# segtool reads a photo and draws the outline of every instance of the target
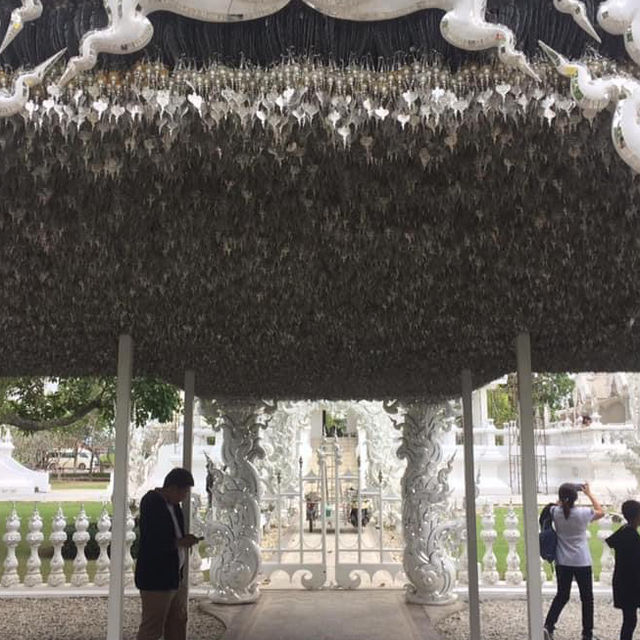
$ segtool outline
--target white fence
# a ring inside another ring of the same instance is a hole
[[[22,522],[14,509],[8,517],[0,551],[6,553],[2,566],[2,576],[0,580],[0,596],[38,592],[66,592],[70,594],[91,591],[106,595],[110,577],[110,563],[108,548],[111,538],[111,519],[105,505],[98,520],[96,533],[89,534],[90,522],[83,507],[71,521],[59,507],[52,519],[48,541],[54,552],[44,564],[39,552],[45,543],[44,524],[36,506],[26,522]],[[486,594],[512,596],[525,593],[525,579],[523,574],[521,537],[518,513],[514,507],[500,508],[501,513],[506,510],[501,526],[496,526],[496,514],[493,505],[485,504],[480,509],[479,536],[484,547],[480,563],[481,590]],[[596,523],[596,538],[593,564],[601,567],[596,573],[596,591],[610,593],[614,558],[603,540],[611,534],[613,526],[611,517],[607,516]],[[205,588],[208,563],[200,554],[198,549],[194,548],[189,561],[191,587]],[[451,551],[456,558],[458,570],[458,591],[464,593],[467,582],[466,546],[462,529],[462,541],[453,541]],[[130,553],[135,537],[133,517],[130,512],[127,520],[125,580],[126,587],[132,587],[134,561]],[[507,547],[505,570],[500,574],[495,548],[503,540]],[[93,538],[99,549],[99,554],[93,563],[90,576],[86,547]],[[71,539],[77,550],[75,557],[66,567],[62,552],[63,546]],[[28,547],[28,556],[18,560],[17,549],[24,542]],[[549,591],[553,585],[543,570],[543,586]],[[75,525],[75,532],[69,535],[65,530],[70,521]]]

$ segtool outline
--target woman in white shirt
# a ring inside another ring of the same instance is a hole
[[[578,585],[582,607],[582,640],[595,640],[593,634],[593,619],[594,618],[592,564],[586,532],[590,523],[603,517],[605,513],[598,501],[591,492],[588,484],[580,485],[565,483],[559,487],[559,498],[557,506],[552,507],[551,512],[557,536],[557,543],[555,568],[557,579],[557,591],[546,618],[544,628],[546,640],[552,640],[556,623],[565,605],[569,600],[572,581],[574,577]],[[592,503],[591,507],[574,506],[578,496],[578,490],[582,490]]]

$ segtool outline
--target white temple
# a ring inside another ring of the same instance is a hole
[[[554,494],[562,481],[590,482],[595,492],[604,500],[625,496],[637,488],[637,480],[623,462],[629,454],[628,444],[637,434],[640,375],[624,373],[580,373],[575,376],[574,408],[560,413],[562,419],[552,423],[545,415],[543,428],[536,430],[536,452],[538,476],[538,492],[543,495]],[[357,473],[359,458],[362,486],[382,473],[390,490],[399,493],[399,481],[405,463],[389,453],[399,448],[399,435],[380,403],[315,401],[280,404],[268,427],[261,432],[262,443],[267,451],[267,462],[258,461],[257,465],[268,493],[279,471],[283,483],[291,483],[297,468],[298,460],[302,459],[304,474],[318,472],[315,452],[322,437],[322,411],[342,417],[346,425],[345,437],[341,439],[345,470]],[[474,415],[479,417],[474,430],[474,446],[479,496],[497,501],[520,500],[519,432],[515,422],[500,430],[488,416],[487,391],[492,384],[473,393]],[[143,429],[134,432],[131,447],[130,495],[138,500],[150,488],[160,485],[170,469],[181,464],[183,443],[181,427],[176,442],[159,446],[149,458],[141,456],[135,438],[142,438]],[[215,463],[220,463],[222,435],[214,432],[197,407],[194,419],[193,469],[196,493],[206,500],[206,455]],[[442,435],[443,459],[453,458],[453,468],[449,480],[453,499],[461,500],[464,494],[462,431],[452,420],[450,430]],[[589,414],[593,420],[589,426],[582,426],[582,414]]]
[[[45,471],[32,471],[12,458],[14,448],[9,429],[5,427],[0,427],[0,499],[7,499],[13,496],[21,496],[28,494],[46,492],[50,491],[49,474]]]

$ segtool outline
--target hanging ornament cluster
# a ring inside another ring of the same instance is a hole
[[[379,73],[362,67],[341,70],[304,59],[268,69],[207,68],[170,71],[158,64],[142,64],[126,73],[99,71],[84,74],[74,86],[37,88],[22,113],[0,121],[0,229],[11,241],[3,246],[0,330],[12,339],[0,348],[1,372],[63,368],[74,375],[111,369],[114,337],[121,330],[136,336],[136,355],[144,371],[169,379],[193,365],[204,394],[287,397],[367,398],[430,394],[434,399],[458,392],[460,369],[470,366],[481,380],[490,380],[513,367],[510,343],[519,330],[530,329],[543,370],[639,366],[640,342],[628,327],[637,314],[640,280],[628,276],[638,270],[638,181],[606,142],[608,131],[606,113],[582,113],[552,64],[537,64],[541,84],[506,67],[464,67],[455,72],[427,63]],[[591,60],[587,67],[593,75],[614,73],[609,60]]]
[[[204,10],[198,2],[159,3],[154,0],[144,0],[138,4],[109,0],[106,5],[109,24],[103,29],[96,29],[85,34],[80,44],[80,55],[71,58],[57,83],[58,88],[65,86],[80,74],[94,67],[100,53],[120,54],[140,50],[149,42],[153,34],[153,26],[146,16],[160,9],[207,21],[234,21],[255,19],[279,11],[288,3],[284,0],[262,3],[259,7],[248,1],[234,4],[232,14],[225,2],[212,2]],[[391,19],[423,8],[448,8],[440,23],[443,35],[449,42],[462,49],[479,50],[497,46],[500,60],[538,80],[538,75],[522,54],[515,50],[513,34],[508,28],[485,22],[486,4],[462,0],[443,6],[441,0],[427,0],[417,4],[408,1],[388,7],[369,3],[337,3],[327,0],[312,3],[314,10],[340,19],[361,20]],[[632,58],[637,61],[640,55],[637,43],[640,36],[640,10],[635,0],[607,0],[599,6],[598,19],[601,27],[613,34],[625,34],[625,45]],[[35,103],[29,100],[31,88],[41,82],[45,74],[65,52],[60,51],[32,70],[18,74],[13,85],[0,93],[0,117],[10,117]],[[636,170],[640,163],[640,157],[635,147],[635,140],[640,138],[640,126],[633,114],[633,99],[626,99],[620,103],[614,126],[614,143],[621,156]],[[35,20],[42,15],[43,8],[40,0],[22,0],[21,6],[13,10],[10,23],[0,47],[0,53],[15,39],[26,22]],[[556,9],[571,16],[590,36],[599,41],[599,37],[589,19],[585,4],[579,0],[552,0]],[[346,130],[344,126],[340,128],[346,143]],[[54,99],[57,94],[56,89],[50,88]],[[627,88],[634,88],[634,83],[627,82]],[[616,101],[616,96],[609,95],[609,100]],[[202,99],[194,92],[194,100]],[[604,104],[601,96],[597,104]],[[586,104],[578,99],[580,106]]]
[[[99,129],[103,135],[117,129],[126,121],[132,126],[144,120],[145,125],[177,132],[197,116],[209,130],[227,121],[234,122],[250,137],[257,125],[279,144],[285,143],[293,129],[325,128],[345,149],[358,139],[367,148],[365,131],[373,127],[370,146],[374,145],[376,135],[375,126],[392,123],[385,131],[386,136],[425,128],[435,131],[447,129],[455,136],[455,131],[463,121],[474,128],[483,126],[479,116],[498,116],[515,121],[543,120],[563,131],[568,127],[566,120],[557,116],[571,116],[577,104],[586,108],[583,115],[591,121],[608,102],[585,102],[576,91],[571,99],[563,97],[564,85],[553,72],[559,55],[554,53],[553,64],[536,63],[536,74],[545,80],[541,84],[518,72],[499,66],[466,66],[453,73],[444,67],[423,62],[388,71],[377,71],[356,65],[340,69],[308,59],[290,62],[267,69],[253,68],[241,69],[217,65],[201,70],[187,69],[170,70],[158,63],[141,63],[129,72],[98,72],[83,75],[71,88],[50,83],[45,90],[37,89],[29,100],[20,92],[22,113],[29,129],[53,128],[61,130],[64,136],[74,136],[85,126]],[[584,74],[599,73],[614,66],[605,60],[593,60],[579,65]],[[25,74],[18,74],[16,80],[0,74],[0,83],[20,89]],[[624,139],[633,140],[626,121],[620,124]],[[53,65],[53,60],[42,64],[40,71]]]

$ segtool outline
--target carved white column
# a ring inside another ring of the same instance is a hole
[[[461,553],[457,563],[458,566],[457,579],[458,584],[463,585],[468,585],[469,583],[468,561],[467,540],[467,533],[466,528],[463,527],[460,532]]]
[[[48,577],[47,584],[52,587],[58,587],[65,585],[64,564],[64,560],[62,556],[61,551],[63,545],[67,539],[67,535],[65,531],[66,524],[66,520],[60,506],[57,511],[52,520],[52,530],[49,539],[54,548],[54,553],[50,563],[50,572]]]
[[[480,536],[485,545],[485,552],[482,561],[483,568],[481,576],[483,585],[495,585],[499,580],[499,575],[497,571],[497,559],[493,551],[493,545],[497,537],[497,532],[495,529],[495,518],[492,504],[486,502],[483,507],[481,522],[482,522],[482,531]]]
[[[223,431],[222,459],[226,470],[212,469],[212,494],[218,520],[207,523],[205,537],[213,550],[210,577],[212,588],[209,594],[213,602],[232,604],[254,602],[259,596],[258,579],[261,563],[259,542],[260,538],[260,486],[258,473],[252,461],[265,455],[259,444],[259,430],[262,425],[256,413],[263,405],[238,401],[226,401],[217,405],[220,425]]]
[[[18,560],[16,554],[16,548],[21,540],[20,527],[21,523],[16,511],[14,503],[11,513],[6,520],[6,532],[3,536],[3,541],[7,548],[7,555],[3,564],[4,570],[1,582],[1,587],[13,587],[19,583],[18,568]]]
[[[202,557],[199,548],[200,544],[196,544],[191,548],[189,560],[189,584],[192,586],[198,586],[204,582],[204,578],[202,570]],[[192,495],[191,500],[191,531],[196,535],[201,536],[204,532],[204,522],[200,516],[200,498],[196,495]]]
[[[517,552],[516,548],[520,535],[518,527],[518,519],[511,503],[505,520],[504,537],[508,544],[507,563],[507,569],[505,575],[505,580],[508,584],[516,586],[523,582],[523,575],[520,566],[520,558]]]
[[[134,585],[134,573],[133,569],[134,563],[131,553],[131,547],[136,538],[134,530],[135,526],[135,522],[129,506],[127,506],[126,516],[125,537],[124,570],[124,586],[127,587]]]
[[[311,404],[307,402],[281,403],[269,423],[269,428],[265,430],[264,437],[261,444],[265,452],[265,458],[255,461],[255,465],[264,483],[267,495],[276,496],[279,476],[281,486],[285,488],[294,487],[298,480],[298,456],[296,443],[301,429],[310,428],[310,410]]]
[[[107,550],[111,540],[111,519],[108,513],[106,505],[103,505],[103,509],[97,524],[98,531],[96,535],[96,541],[99,546],[100,551],[99,556],[96,562],[96,571],[94,580],[95,586],[105,586],[109,584],[110,576],[110,561]]]
[[[28,531],[26,540],[30,547],[30,555],[27,561],[26,572],[24,583],[26,587],[35,587],[43,585],[41,570],[41,562],[38,551],[40,546],[44,540],[44,536],[42,532],[43,526],[43,522],[36,505],[28,523]]]
[[[610,516],[608,513],[606,516],[598,521],[599,526],[598,535],[598,539],[602,542],[601,571],[599,581],[601,585],[611,585],[612,582],[613,572],[615,562],[614,557],[609,547],[604,541],[608,537],[612,534],[612,521]]]
[[[402,515],[405,549],[403,556],[403,568],[410,583],[406,589],[407,601],[422,604],[445,604],[457,599],[452,591],[455,581],[455,564],[445,548],[445,540],[450,530],[458,526],[448,518],[449,474],[452,468],[453,458],[443,465],[439,434],[445,427],[443,408],[439,406],[428,405],[419,399],[401,403],[404,413],[402,422],[395,427],[402,430],[402,443],[396,454],[408,462],[401,482],[402,494]],[[384,405],[389,414],[398,413],[397,406]]]
[[[76,531],[72,534],[72,539],[76,546],[77,551],[73,563],[73,572],[71,578],[71,583],[73,586],[80,587],[89,583],[89,579],[87,571],[87,560],[85,552],[85,548],[90,539],[90,535],[88,532],[89,522],[83,505],[75,521],[75,525]]]

